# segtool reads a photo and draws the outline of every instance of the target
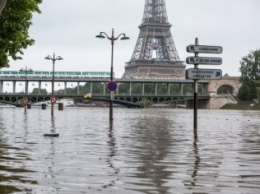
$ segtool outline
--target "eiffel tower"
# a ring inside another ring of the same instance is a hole
[[[140,31],[138,39],[133,53],[130,61],[126,63],[125,71],[122,78],[143,79],[185,79],[185,66],[180,59],[178,54],[170,31],[171,25],[168,21],[165,0],[146,0],[145,5],[144,13],[142,23],[139,27]]]

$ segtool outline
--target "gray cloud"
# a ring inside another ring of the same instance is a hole
[[[139,32],[138,26],[140,25],[142,20],[145,0],[97,0],[93,1],[87,0],[66,1],[62,0],[44,0],[40,7],[43,14],[35,14],[33,20],[33,25],[30,29],[30,36],[36,40],[35,45],[27,49],[21,61],[11,61],[10,65],[10,69],[19,69],[26,66],[36,70],[52,70],[50,61],[43,60],[45,56],[54,52],[58,55],[64,56],[64,61],[59,61],[56,66],[57,70],[100,71],[110,71],[111,43],[107,40],[101,40],[94,37],[102,30],[110,35],[113,27],[116,35],[124,31],[131,39],[128,41],[116,41],[115,46],[115,62],[114,62],[116,77],[121,77],[124,71],[125,62],[130,60]],[[221,68],[223,72],[232,75],[240,75],[239,70],[241,57],[247,55],[249,51],[259,48],[260,38],[259,12],[260,4],[260,0],[238,0],[234,1],[220,0],[216,1],[202,0],[166,0],[167,10],[169,21],[172,25],[171,31],[178,51],[182,60],[191,55],[186,52],[186,46],[194,43],[195,37],[199,38],[201,44],[223,46],[224,53],[218,56],[223,58],[223,65],[214,67],[210,66],[209,68]]]

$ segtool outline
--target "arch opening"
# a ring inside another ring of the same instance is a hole
[[[218,95],[228,94],[232,94],[233,96],[234,92],[234,89],[235,91],[234,87],[233,87],[230,85],[220,85],[222,86],[218,87],[217,92]]]

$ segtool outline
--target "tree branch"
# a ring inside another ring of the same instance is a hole
[[[4,8],[6,4],[7,0],[0,0],[0,16],[2,12],[2,11]]]

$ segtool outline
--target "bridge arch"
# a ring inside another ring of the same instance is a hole
[[[209,93],[222,94],[222,93],[229,94],[236,96],[237,96],[240,86],[241,88],[240,77],[236,77],[232,76],[232,77],[227,74],[225,74],[221,80],[213,80],[209,82],[208,87],[208,91]]]
[[[219,86],[217,90],[217,94],[221,95],[224,94],[234,94],[235,88],[233,86],[229,85],[223,85]]]

